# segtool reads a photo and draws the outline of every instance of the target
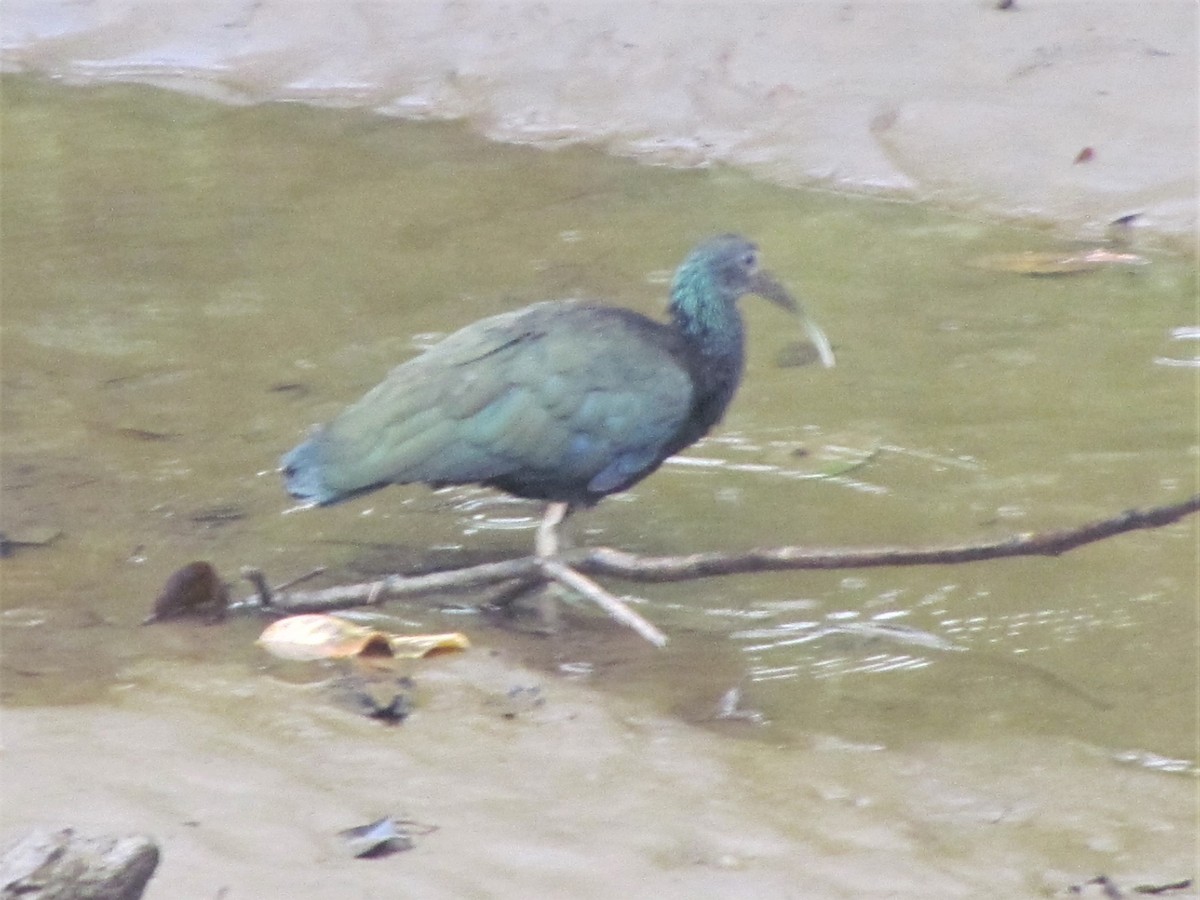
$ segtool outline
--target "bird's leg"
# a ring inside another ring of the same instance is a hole
[[[557,529],[570,513],[570,505],[565,502],[552,502],[547,505],[541,522],[538,527],[535,540],[535,555],[539,557],[552,557],[557,555],[559,550],[559,537]]]
[[[563,502],[551,502],[546,507],[535,537],[535,555],[539,558],[547,559],[557,556],[560,546],[558,527],[566,519],[570,512],[570,504]],[[560,601],[563,597],[561,584],[552,581],[548,584],[543,584],[536,595],[536,609],[542,632],[550,634],[557,633],[559,626]]]

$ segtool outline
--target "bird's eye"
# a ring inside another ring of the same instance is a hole
[[[742,258],[742,263],[747,270],[753,270],[757,265],[757,254],[753,251],[748,251]]]

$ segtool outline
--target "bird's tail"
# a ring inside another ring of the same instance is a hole
[[[283,456],[280,463],[286,489],[290,495],[300,500],[315,504],[324,504],[330,502],[331,498],[322,478],[317,443],[311,439],[302,443]]]

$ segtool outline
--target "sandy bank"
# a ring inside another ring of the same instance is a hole
[[[246,102],[285,100],[360,106],[407,118],[464,118],[495,139],[548,145],[589,142],[652,162],[676,165],[733,164],[784,184],[885,191],[987,215],[1051,220],[1074,234],[1094,236],[1114,217],[1142,211],[1147,229],[1189,242],[1197,229],[1197,7],[1189,0],[1157,0],[1153,3],[1020,1],[1007,11],[987,2],[741,4],[696,2],[517,4],[431,0],[353,4],[264,0],[195,4],[171,2],[9,0],[2,21],[4,70],[46,74],[74,82],[141,81]],[[1085,147],[1093,152],[1087,162],[1075,162]]]

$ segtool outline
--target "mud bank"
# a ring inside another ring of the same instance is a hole
[[[1057,896],[1084,871],[1106,871],[1123,883],[1182,878],[1191,841],[1177,823],[1187,817],[1188,792],[1178,779],[1130,769],[1115,773],[1110,762],[1072,741],[1011,740],[1000,753],[993,739],[921,746],[899,753],[815,734],[807,747],[774,748],[754,740],[731,740],[665,719],[617,699],[598,705],[591,690],[568,682],[544,683],[542,704],[512,718],[502,712],[509,688],[543,683],[540,677],[498,657],[476,653],[422,670],[427,703],[405,726],[391,728],[326,707],[321,690],[263,679],[249,691],[242,672],[218,666],[194,666],[185,677],[154,664],[126,673],[137,686],[108,709],[6,711],[7,766],[17,770],[57,769],[57,779],[9,779],[5,787],[8,827],[54,822],[111,831],[114,821],[133,822],[162,842],[163,861],[146,897],[338,897],[394,894],[426,898],[505,897],[894,897]],[[435,828],[410,852],[382,860],[354,860],[339,846],[336,831],[389,814]]]

